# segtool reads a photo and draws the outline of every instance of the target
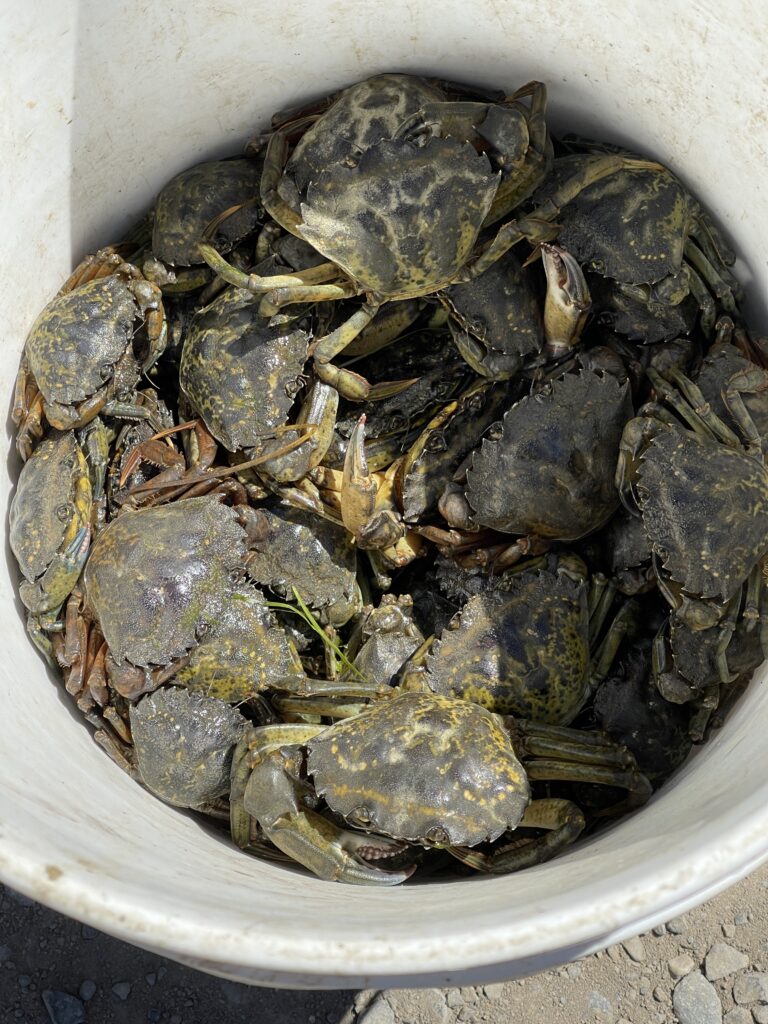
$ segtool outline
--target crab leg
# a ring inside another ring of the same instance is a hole
[[[585,818],[578,806],[569,800],[549,798],[532,801],[526,809],[518,827],[546,829],[549,834],[533,839],[515,840],[489,854],[473,849],[461,847],[448,847],[449,851],[453,856],[474,869],[493,874],[509,873],[547,861],[576,840],[586,826]]]
[[[733,315],[739,315],[731,286],[723,279],[702,250],[690,236],[685,242],[684,253],[686,258],[715,295],[725,310]],[[728,274],[729,279],[733,280],[732,275]]]
[[[763,455],[760,434],[742,399],[742,394],[758,394],[768,389],[768,372],[758,367],[737,371],[729,380],[724,388],[722,397],[733,419],[738,426],[747,443],[747,453],[763,462]]]
[[[225,281],[235,287],[244,289],[256,294],[268,293],[281,288],[299,288],[303,286],[318,285],[339,278],[339,270],[333,263],[326,262],[299,272],[270,276],[261,276],[240,270],[229,263],[210,245],[201,242],[198,247],[202,257],[215,273]]]
[[[314,361],[315,371],[320,380],[335,387],[343,397],[353,401],[364,401],[370,394],[371,386],[365,379],[350,370],[342,369],[333,365],[332,360],[348,346],[374,318],[382,304],[380,299],[370,293],[363,304],[352,316],[333,331],[316,342],[312,350]]]

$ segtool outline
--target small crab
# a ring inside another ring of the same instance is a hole
[[[714,413],[698,387],[677,369],[669,370],[669,382],[650,367],[647,372],[659,400],[644,405],[624,429],[615,481],[627,510],[641,517],[655,563],[659,589],[678,617],[694,630],[708,629],[739,611],[744,583],[748,582],[743,614],[750,620],[751,629],[766,616],[761,564],[768,550],[768,474],[763,464],[760,436],[740,396],[766,387],[768,374],[756,367],[745,379],[737,374],[723,388],[723,399],[747,444],[744,448],[735,432]]]
[[[382,686],[390,685],[410,657],[425,641],[413,618],[413,599],[408,595],[397,596],[384,593],[378,607],[367,607],[348,644],[347,655],[353,657],[355,670],[370,682]]]
[[[466,474],[465,501],[455,487],[450,487],[450,504],[441,500],[441,511],[451,525],[463,529],[485,526],[506,533],[525,535],[495,562],[500,567],[529,550],[532,538],[541,541],[578,539],[604,525],[620,504],[613,481],[615,464],[624,425],[633,413],[628,385],[620,385],[613,376],[584,370],[576,374],[567,373],[514,404],[497,427],[473,454]]]
[[[701,322],[705,333],[711,334],[715,319],[716,300],[734,315],[741,288],[729,269],[735,258],[711,218],[668,168],[625,169],[582,190],[558,217],[561,229],[557,239],[587,268],[616,283],[619,293],[642,305],[678,306],[691,294],[701,310]],[[591,153],[564,157],[554,163],[553,175],[541,191],[544,195],[561,181],[605,157]]]
[[[151,367],[165,348],[166,331],[160,290],[144,278],[136,267],[124,262],[113,249],[104,249],[84,261],[38,317],[27,338],[16,384],[13,419],[18,427],[17,447],[23,459],[29,457],[35,439],[42,436],[42,414],[53,427],[63,430],[83,426],[99,414],[143,418],[147,413],[136,405],[134,393],[139,374]]]
[[[169,804],[205,811],[228,795],[233,751],[247,725],[241,714],[222,700],[170,686],[145,696],[130,708],[130,723],[139,777],[146,787],[155,795]]]
[[[202,417],[211,434],[229,451],[253,448],[278,427],[282,426],[302,384],[302,376],[310,336],[295,323],[270,324],[258,316],[250,294],[238,289],[228,288],[208,306],[195,315],[187,333],[182,354],[179,375],[180,386],[195,412]]]
[[[144,262],[143,270],[146,277],[162,287],[164,291],[174,293],[202,287],[210,278],[210,271],[203,261],[198,248],[211,222],[234,207],[241,207],[217,225],[215,245],[219,252],[226,253],[257,228],[261,211],[251,198],[257,193],[262,167],[260,163],[249,159],[231,159],[200,163],[184,170],[169,181],[160,192],[156,200],[151,248],[152,257]]]
[[[437,693],[476,702],[494,712],[517,715],[553,725],[569,725],[607,673],[632,619],[632,606],[625,604],[603,637],[612,595],[604,578],[597,576],[588,587],[586,566],[577,558],[562,556],[554,562],[554,571],[529,571],[500,579],[496,589],[480,592],[470,598],[430,652],[420,681]]]
[[[443,848],[489,872],[506,872],[546,860],[576,838],[584,827],[584,815],[567,799],[531,801],[529,779],[582,779],[627,787],[637,803],[647,798],[651,786],[635,769],[625,750],[594,734],[559,729],[501,718],[474,704],[434,694],[406,692],[372,706],[353,717],[329,727],[305,725],[266,726],[247,730],[233,757],[231,801],[233,838],[241,847],[248,844],[250,814],[274,844],[322,878],[357,884],[395,885],[409,878],[414,868],[384,870],[377,865],[407,852],[407,843],[429,848]],[[520,825],[548,830],[547,835],[486,855],[466,848],[497,839]],[[331,819],[322,813],[321,798],[335,817]],[[546,749],[546,758],[536,758],[537,749]],[[335,824],[339,816],[350,829]]]
[[[247,561],[247,573],[258,583],[289,599],[295,588],[309,606],[318,612],[321,621],[340,627],[362,609],[362,599],[356,579],[356,561],[355,550],[344,530],[333,523],[299,509],[253,509],[249,529],[249,553]]]
[[[50,643],[43,631],[55,622],[58,612],[77,582],[89,551],[93,494],[88,464],[74,431],[53,431],[37,447],[22,469],[10,510],[10,545],[25,579],[20,588],[20,596],[29,613],[28,628],[37,646],[50,658]]]

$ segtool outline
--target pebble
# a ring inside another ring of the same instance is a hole
[[[401,990],[386,990],[383,994],[398,1020],[408,1021],[412,1019],[428,1021],[432,1024],[441,1024],[450,1017],[445,999],[440,989],[429,989]],[[475,993],[475,1002],[478,994]]]
[[[673,978],[678,979],[683,977],[690,973],[695,966],[694,960],[687,954],[681,954],[669,960],[667,966],[670,973]]]
[[[54,1024],[85,1024],[85,1009],[83,1003],[76,997],[64,992],[48,990],[42,992],[42,999],[50,1020]]]
[[[733,998],[737,1004],[748,1004],[760,1001],[768,1003],[768,974],[761,972],[748,972],[737,977],[733,986]]]
[[[589,993],[587,1007],[590,1011],[608,1015],[612,1015],[613,1009],[611,1002],[599,992],[593,990]]]
[[[687,975],[678,982],[673,993],[673,1007],[680,1024],[722,1024],[723,1017],[721,1004],[715,989],[699,971]]]
[[[747,913],[740,913],[735,916],[734,920],[734,924],[738,926],[743,926],[747,924],[751,921],[751,914]]]
[[[634,937],[624,942],[623,947],[627,954],[634,962],[641,963],[645,961],[646,957],[645,947],[640,937]]]
[[[753,1024],[752,1014],[748,1010],[743,1007],[735,1007],[726,1014],[724,1020],[724,1024]]]
[[[615,945],[607,948],[607,953],[610,959],[615,962],[621,962],[621,954],[619,945]]]
[[[147,1015],[147,1020],[148,1024],[158,1024],[161,1019],[161,1012],[160,1008],[153,1007],[148,1010]]]
[[[79,989],[79,996],[84,1002],[88,1002],[94,995],[97,988],[96,984],[93,980],[87,979],[82,982]]]
[[[652,934],[658,937],[660,937],[666,934],[666,925],[662,924],[657,926],[652,929]]]
[[[752,1013],[756,1024],[768,1024],[768,1006],[764,1005],[758,1005],[753,1008]]]
[[[705,973],[708,980],[713,981],[723,978],[728,975],[744,969],[750,965],[748,956],[732,946],[722,942],[717,942],[712,945],[706,956],[705,963]]]
[[[357,1024],[394,1024],[395,1020],[395,1015],[393,1010],[389,1003],[382,996],[377,996],[369,1006],[358,1018]]]
[[[729,938],[733,938],[736,930],[733,924],[726,923],[722,925],[722,930],[724,937]]]
[[[21,974],[18,978],[18,982],[19,986],[23,988],[27,988],[30,984],[32,980],[30,976],[25,974]]]
[[[126,1001],[130,994],[132,987],[130,983],[125,981],[114,984],[112,987],[113,994],[121,1001]]]
[[[458,1009],[464,1005],[464,1001],[458,989],[449,989],[445,996],[448,1007],[452,1009]]]
[[[504,993],[504,984],[502,983],[493,984],[484,986],[483,991],[485,995],[489,1000],[496,1001],[502,998]]]
[[[667,922],[666,927],[670,933],[678,935],[683,934],[688,923],[685,915],[681,915]]]
[[[82,938],[90,940],[97,938],[99,934],[97,930],[91,927],[86,925],[82,925],[81,930]]]
[[[662,1003],[669,1003],[669,995],[667,990],[660,986],[656,986],[653,991],[653,996],[656,1001]]]
[[[11,955],[11,949],[6,945],[0,945],[0,964],[10,959]]]
[[[145,975],[145,979],[146,983],[150,986],[154,986],[157,980],[157,976],[154,972],[150,972]]]
[[[567,976],[572,979],[579,978],[582,973],[582,967],[576,964],[572,964],[567,966],[566,971]]]

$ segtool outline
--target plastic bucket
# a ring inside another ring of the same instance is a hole
[[[19,355],[33,318],[84,253],[118,236],[171,174],[200,159],[236,151],[274,110],[384,69],[421,71],[513,89],[534,77],[548,82],[555,123],[621,140],[628,138],[673,166],[712,207],[751,266],[753,295],[768,292],[764,234],[768,220],[765,40],[768,36],[768,7],[748,0],[570,5],[567,9],[534,0],[442,0],[439,4],[334,0],[285,4],[166,2],[135,9],[98,0],[41,1],[4,9],[3,200],[3,344],[0,350],[0,380],[8,409]],[[248,857],[132,784],[100,751],[27,640],[14,587],[16,569],[7,551],[9,570],[0,581],[5,651],[0,666],[0,877],[14,888],[106,932],[208,971],[253,983],[315,987],[460,984],[532,972],[609,944],[677,914],[735,881],[768,855],[768,693],[757,679],[720,733],[639,813],[553,862],[513,876],[375,890],[337,885]],[[9,456],[1,480],[5,505],[17,466]]]

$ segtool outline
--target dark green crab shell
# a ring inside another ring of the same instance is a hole
[[[557,214],[561,227],[557,243],[568,249],[580,263],[606,277],[632,284],[651,284],[680,271],[683,260],[685,243],[697,204],[669,170],[620,170],[585,189]],[[585,165],[600,159],[600,155],[574,155],[555,160],[551,176],[540,193],[540,198]]]
[[[200,163],[179,173],[164,186],[156,201],[152,241],[152,256],[172,266],[191,266],[203,263],[198,247],[207,226],[216,217],[231,207],[247,202],[259,194],[261,164],[244,158]],[[223,253],[229,252],[236,243],[256,229],[260,212],[258,204],[251,203],[222,221],[215,234],[216,248]]]
[[[323,170],[356,158],[367,149],[384,139],[390,139],[402,123],[425,104],[442,100],[443,92],[419,77],[399,74],[385,74],[366,79],[342,91],[328,109],[302,136],[286,165],[279,190],[285,200],[299,212],[299,196],[305,194],[310,182],[315,181]]]
[[[53,299],[43,310],[33,325],[26,342],[26,353],[30,368],[40,391],[46,401],[70,405],[78,403],[92,396],[112,378],[114,366],[131,342],[138,308],[132,293],[120,275],[114,274],[107,277],[91,281]]]
[[[582,707],[588,694],[589,646],[589,622],[585,587],[562,574],[528,573],[503,584],[510,592],[490,591],[471,597],[449,629],[445,630],[427,660],[427,683],[434,692],[477,703],[495,713],[508,714],[557,725],[569,724]]]
[[[27,580],[34,581],[44,573],[59,550],[72,520],[77,515],[76,502],[76,486],[88,473],[87,464],[73,431],[62,432],[52,431],[36,448],[29,460],[22,467],[9,515],[9,541],[22,573]]]
[[[88,600],[116,662],[121,663],[126,659],[138,666],[165,665],[188,651],[215,624],[232,592],[231,577],[242,570],[246,548],[246,535],[233,510],[211,497],[196,497],[163,506],[124,513],[102,530],[92,548],[84,575]]]
[[[481,275],[471,282],[450,286],[444,293],[445,299],[454,316],[451,327],[457,346],[477,372],[497,380],[508,379],[520,371],[525,357],[540,351],[543,343],[543,327],[539,297],[531,268],[524,268],[514,251],[510,250]]]
[[[450,284],[469,257],[498,186],[499,177],[492,172],[487,156],[477,153],[470,144],[435,138],[418,147],[403,139],[380,142],[366,149],[355,167],[337,165],[323,171],[309,187],[301,209],[303,221],[297,233],[337,265],[364,291],[377,293],[388,299],[404,299],[428,294]]]
[[[319,795],[323,796],[331,809],[353,824],[398,839],[430,845],[475,845],[516,827],[529,801],[529,783],[500,719],[476,705],[428,693],[406,693],[375,705],[358,715],[330,727],[308,744],[308,769]]]
[[[291,323],[272,326],[261,316],[250,292],[230,287],[194,316],[186,336],[180,364],[179,380],[182,390],[217,441],[230,451],[256,446],[274,428],[284,423],[296,395],[307,354],[309,335]]]
[[[293,587],[307,604],[333,625],[341,626],[362,608],[362,604],[356,579],[356,551],[346,530],[335,524],[299,510],[282,509],[278,512],[259,509],[258,513],[263,529],[263,536],[257,541],[252,540],[247,566],[249,575],[259,584],[269,587],[288,600],[293,600]]]
[[[220,700],[174,687],[162,689],[146,696],[137,704],[131,705],[129,713],[132,739],[141,778],[149,790],[164,801],[177,806],[194,808],[212,803],[229,792],[232,752],[246,724],[239,712]]]
[[[632,414],[631,397],[627,383],[620,385],[614,377],[583,370],[577,374],[567,374],[552,383],[551,388],[523,398],[508,411],[503,420],[503,429],[499,440],[484,440],[468,471],[466,494],[478,524],[513,534],[535,534],[542,537],[563,540],[578,539],[603,525],[618,507],[619,498],[613,481],[623,427]]]
[[[174,676],[174,683],[193,691],[233,703],[237,703],[257,693],[275,686],[286,678],[305,675],[297,653],[283,628],[279,626],[261,593],[251,586],[234,590],[207,634],[190,653],[189,662]]]
[[[638,470],[637,495],[645,529],[654,550],[668,574],[690,594],[703,597],[729,599],[768,549],[768,472],[758,461],[743,452],[683,430],[669,428],[661,431],[643,453]]]

